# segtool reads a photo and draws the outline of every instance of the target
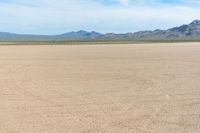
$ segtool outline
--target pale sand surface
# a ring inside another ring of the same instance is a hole
[[[0,46],[0,133],[200,133],[200,43],[191,43],[177,44],[157,44],[111,45],[95,45],[91,46],[87,45],[63,46]]]

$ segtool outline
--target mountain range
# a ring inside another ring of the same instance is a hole
[[[153,31],[147,30],[149,31],[142,31],[131,33],[118,34],[114,33],[110,33],[102,34],[95,31],[90,32],[82,30],[81,30],[77,32],[70,32],[62,34],[56,35],[39,35],[23,34],[19,34],[4,32],[0,32],[0,41],[49,41],[54,41],[59,40],[57,41],[74,40],[180,40],[184,39],[195,40],[200,40],[200,20],[195,20],[189,24],[187,24],[165,30],[160,30],[158,29]]]

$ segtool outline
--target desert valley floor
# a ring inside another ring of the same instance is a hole
[[[3,133],[200,133],[200,43],[170,43],[168,44],[148,44],[104,45],[62,45],[12,46],[0,46],[0,132]]]

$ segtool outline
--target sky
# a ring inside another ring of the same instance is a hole
[[[85,30],[90,31],[97,31],[103,33],[108,33],[112,32],[119,33],[134,32],[142,30],[146,30],[165,29],[180,25],[189,23],[194,20],[200,19],[200,0],[0,0],[0,32],[8,32],[24,34],[58,34],[73,31]]]

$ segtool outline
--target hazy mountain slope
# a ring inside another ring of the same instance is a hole
[[[58,39],[70,39],[68,40],[73,39],[93,39],[97,38],[103,34],[101,34],[99,33],[94,31],[90,32],[85,31],[81,30],[77,32],[70,32],[59,35],[56,35],[55,38]]]
[[[159,39],[186,39],[186,38],[190,39],[190,38],[192,39],[200,37],[200,20],[196,20],[191,23],[187,25],[183,25],[178,27],[171,28],[167,30],[159,30],[159,29],[152,31],[141,31],[133,33],[119,34],[117,34],[111,33],[100,36],[99,38],[104,39],[131,39],[135,40],[152,39],[152,40]]]
[[[141,38],[145,38],[162,39],[173,39],[190,38],[195,38],[200,37],[200,20],[196,20],[191,23],[187,25],[183,25],[178,27],[171,28],[167,30],[160,30],[150,31],[146,31],[138,32],[134,33],[132,37]]]
[[[33,35],[21,34],[17,34],[5,32],[0,32],[0,40],[3,41],[17,40],[16,41],[40,40],[48,41],[53,40],[147,40],[174,39],[200,39],[200,20],[194,20],[194,21],[187,25],[183,25],[178,27],[171,28],[166,30],[159,30],[159,29],[152,31],[141,31],[133,33],[118,34],[114,33],[110,33],[102,34],[94,31],[90,32],[85,31],[81,30],[77,32],[70,32],[58,35]]]

